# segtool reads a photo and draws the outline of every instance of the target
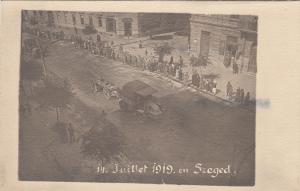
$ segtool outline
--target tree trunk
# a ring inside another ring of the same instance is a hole
[[[57,106],[56,109],[57,122],[59,122],[59,108]]]

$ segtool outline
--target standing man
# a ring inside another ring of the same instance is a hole
[[[239,86],[236,92],[235,100],[236,102],[240,102],[241,90]]]
[[[68,128],[69,134],[69,143],[73,143],[75,141],[74,130],[70,121]]]
[[[186,71],[184,75],[184,86],[188,86],[189,77],[189,73]]]
[[[179,67],[179,80],[182,81],[183,79],[183,72],[181,67]]]
[[[194,70],[192,77],[192,84],[197,87],[199,87],[200,77],[198,72],[196,71],[198,70]]]
[[[181,55],[179,61],[179,66],[182,67],[183,67],[183,59]]]
[[[250,101],[250,92],[247,92],[244,102],[244,105],[247,106],[249,105]]]
[[[226,96],[230,99],[231,99],[232,93],[233,92],[233,88],[229,80],[226,86],[226,91],[227,89],[226,93]]]
[[[244,95],[245,97],[244,93],[244,89],[241,89],[240,96],[240,103],[243,104],[244,102]]]
[[[172,65],[174,61],[173,60],[173,56],[170,57],[169,65]]]
[[[74,29],[76,36],[78,33],[78,31],[76,27],[74,25]]]
[[[101,37],[99,33],[97,35],[97,42],[100,42],[101,41]]]
[[[68,125],[64,123],[63,126],[65,132],[64,133],[64,143],[69,143],[71,139],[70,135],[69,126]]]

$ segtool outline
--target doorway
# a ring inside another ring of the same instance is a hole
[[[124,35],[127,36],[131,36],[132,34],[132,22],[128,21],[125,21],[124,24]]]
[[[231,57],[236,58],[237,53],[238,49],[238,38],[234,36],[227,36],[226,41],[226,43],[224,55],[224,63],[225,67],[229,67],[231,64]]]
[[[54,26],[54,16],[52,12],[50,11],[47,12],[48,18],[48,26],[50,26],[50,27]]]
[[[114,32],[115,34],[116,30],[116,20],[113,18],[107,18],[106,21],[106,31],[109,32]]]
[[[200,57],[208,58],[209,54],[209,50],[210,38],[210,32],[205,31],[201,31],[200,46]]]

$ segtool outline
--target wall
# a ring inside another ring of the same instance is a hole
[[[220,49],[226,48],[225,47],[226,37],[229,36],[234,36],[239,38],[240,34],[240,32],[225,28],[211,25],[196,23],[191,23],[191,36],[190,38],[191,52],[194,56],[198,56],[200,52],[201,35],[201,31],[205,31],[210,32],[209,53],[209,59],[211,63],[216,65],[223,64],[224,54]]]
[[[54,19],[57,26],[72,28],[75,26],[76,28],[80,29],[84,29],[86,25],[89,25],[89,16],[91,16],[93,21],[93,25],[96,30],[100,32],[106,32],[106,19],[109,18],[114,18],[116,21],[116,34],[119,35],[124,35],[124,24],[123,19],[128,19],[129,17],[132,21],[132,35],[138,35],[139,31],[137,14],[133,13],[108,13],[86,12],[56,12],[55,10],[54,15]],[[80,15],[82,15],[84,19],[84,23],[82,26],[80,19]],[[75,25],[73,24],[72,15],[74,15],[76,19],[76,23]],[[100,17],[102,21],[102,26],[99,26],[99,23],[98,18]],[[65,22],[64,15],[65,13],[67,16],[67,22]],[[58,20],[57,15],[59,15],[59,19]]]
[[[156,34],[170,32],[181,31],[179,30],[187,29],[189,24],[189,19],[190,15],[189,14],[185,14],[165,13],[140,13],[139,16],[139,29],[142,35]]]
[[[248,16],[236,18],[231,18],[230,16],[204,15],[192,15],[190,22],[190,40],[191,52],[194,56],[198,56],[200,52],[201,36],[201,31],[205,31],[210,32],[209,55],[209,59],[212,64],[217,65],[222,65],[224,60],[224,51],[226,46],[226,42],[227,36],[232,36],[237,37],[238,41],[237,43],[238,47],[238,53],[242,53],[237,61],[239,65],[243,65],[243,70],[246,71],[248,70],[248,65],[251,51],[256,44],[256,37],[257,39],[256,31],[252,30],[256,28],[253,26],[253,21],[257,18]],[[249,21],[251,25],[246,25],[253,27],[248,29],[249,31],[240,30],[240,22],[239,18],[243,20],[243,24],[245,24],[245,21]]]

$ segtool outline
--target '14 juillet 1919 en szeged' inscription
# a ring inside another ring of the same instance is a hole
[[[231,165],[225,165],[221,167],[211,167],[207,165],[205,165],[201,163],[195,163],[194,167],[188,168],[185,167],[181,168],[177,168],[173,165],[164,163],[142,164],[135,164],[121,165],[116,163],[112,166],[107,167],[100,164],[97,167],[97,173],[100,174],[141,174],[139,175],[148,174],[159,175],[166,174],[164,175],[180,174],[193,175],[208,176],[212,178],[215,178],[222,174],[222,175],[226,175],[235,174],[237,173],[233,170]]]

